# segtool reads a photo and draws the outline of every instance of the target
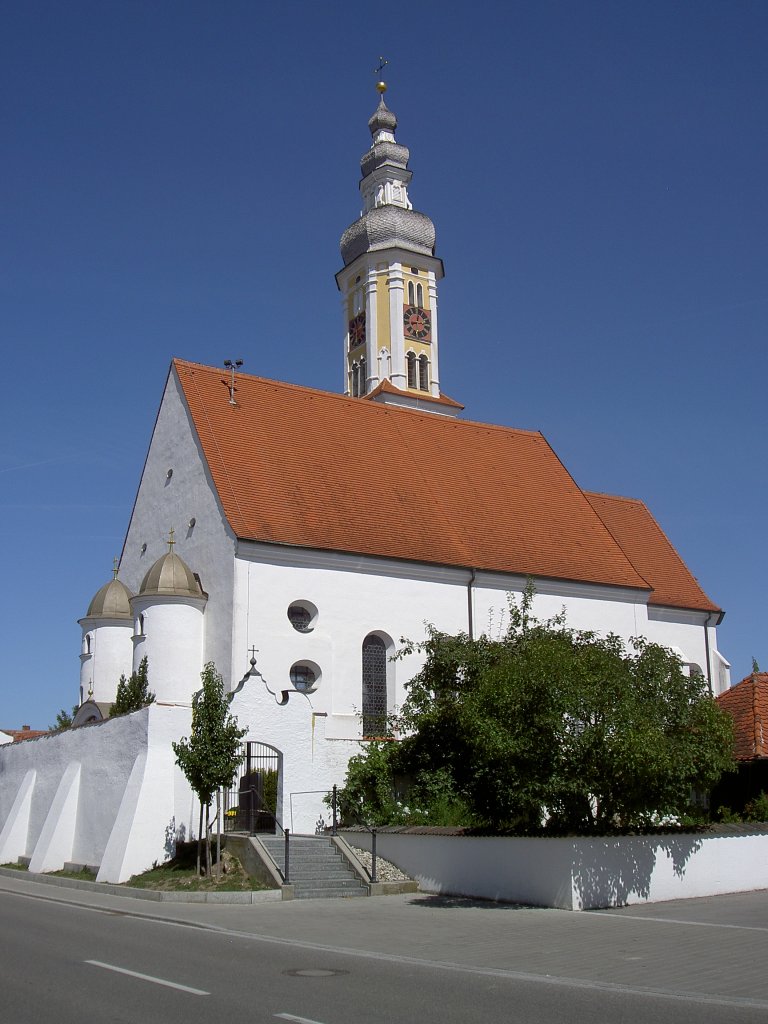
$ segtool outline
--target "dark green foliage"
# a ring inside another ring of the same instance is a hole
[[[448,636],[430,628],[426,642],[418,646],[425,656],[424,667],[408,685],[408,695],[394,728],[405,737],[399,744],[370,744],[366,754],[354,759],[341,797],[343,810],[369,816],[369,824],[402,820],[431,822],[463,815],[462,824],[526,833],[547,832],[597,833],[642,828],[691,813],[691,791],[707,789],[732,765],[732,723],[710,697],[702,676],[687,677],[678,658],[665,648],[636,639],[629,653],[617,636],[603,637],[566,628],[562,617],[542,624],[531,616],[532,589],[517,603],[510,601],[510,626],[504,638],[470,640],[466,635]]]
[[[54,732],[59,732],[64,731],[72,727],[74,717],[79,709],[77,705],[72,708],[71,714],[64,709],[60,709],[56,716],[56,720],[54,725],[49,727],[49,731]]]
[[[202,689],[193,697],[191,736],[172,743],[177,763],[200,800],[201,808],[205,809],[205,827],[207,862],[210,875],[210,847],[208,843],[210,804],[213,796],[220,788],[231,784],[241,760],[240,742],[246,731],[238,728],[237,721],[230,713],[222,678],[212,662],[206,665],[201,675]]]
[[[744,817],[747,821],[760,822],[768,822],[768,795],[764,790],[759,795],[745,805]]]
[[[110,717],[131,713],[142,709],[155,701],[155,694],[149,690],[148,681],[148,660],[146,656],[141,660],[138,670],[132,673],[128,680],[122,674],[118,684],[115,702],[110,706]]]

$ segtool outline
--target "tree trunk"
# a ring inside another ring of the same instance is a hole
[[[217,835],[217,848],[216,875],[218,881],[221,875],[221,803],[220,799],[221,795],[221,790],[217,788],[216,797],[216,813]]]
[[[199,826],[198,837],[197,860],[196,864],[197,872],[197,876],[200,877],[201,873],[201,846],[203,839],[203,805],[201,800],[200,807]]]
[[[206,839],[205,845],[206,853],[206,870],[207,878],[210,879],[212,872],[210,841],[210,825],[209,821],[210,803],[206,804],[206,805],[206,829],[205,833]]]

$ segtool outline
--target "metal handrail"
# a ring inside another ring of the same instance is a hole
[[[372,862],[371,871],[369,872],[365,865],[361,865],[366,871],[372,884],[377,884],[377,829],[368,825],[355,814],[355,818],[359,826],[365,828],[371,835],[371,852]],[[336,837],[338,826],[338,787],[334,784],[331,793],[332,819],[332,825],[331,834]]]
[[[255,787],[240,790],[239,793],[249,793],[251,797],[249,808],[247,812],[249,820],[248,832],[252,835],[257,834],[253,827],[255,814],[265,814],[269,817],[284,836],[284,864],[283,869],[275,862],[277,868],[280,872],[285,884],[289,884],[290,878],[290,829],[284,828],[274,813],[265,806]],[[238,814],[243,813],[238,810]]]

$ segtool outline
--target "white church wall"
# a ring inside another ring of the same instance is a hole
[[[319,666],[322,675],[312,699],[314,709],[327,715],[326,730],[328,738],[353,739],[360,735],[362,641],[372,631],[392,639],[392,650],[400,648],[401,637],[417,640],[425,638],[425,621],[448,633],[469,630],[468,589],[471,575],[468,570],[441,568],[380,559],[240,542],[235,574],[234,683],[247,667],[249,647],[256,646],[258,667],[273,689],[289,689],[291,665],[303,661]],[[698,662],[706,669],[702,615],[680,611],[675,621],[650,618],[645,592],[586,584],[535,580],[534,615],[543,620],[565,611],[567,624],[577,629],[591,629],[603,634],[614,633],[626,640],[639,636],[682,650],[685,660]],[[476,573],[472,585],[472,614],[474,635],[501,636],[509,623],[508,593],[518,600],[527,582],[522,576]],[[402,704],[406,685],[423,663],[416,653],[392,664],[391,706]],[[310,632],[297,632],[288,620],[287,611],[292,602],[307,602],[318,611]]]
[[[149,685],[159,702],[190,704],[193,695],[201,686],[200,674],[203,662],[204,602],[176,597],[149,597],[132,599],[132,607],[143,624],[143,634],[134,636],[133,670],[137,670],[143,657],[147,657]]]
[[[209,595],[205,613],[205,635],[202,661],[213,660],[225,679],[231,678],[234,539],[214,492],[207,467],[192,429],[175,371],[172,369],[158,415],[126,537],[120,564],[120,578],[136,594],[147,569],[165,552],[170,529],[174,529],[175,551],[200,578],[203,588]],[[150,661],[149,668],[150,687],[155,687],[157,673]]]
[[[80,681],[80,702],[87,700],[92,689],[92,699],[97,702],[112,703],[116,696],[117,688],[121,675],[130,676],[132,669],[133,648],[131,639],[133,630],[131,623],[124,620],[107,621],[86,618],[82,620],[83,630]]]
[[[266,742],[284,754],[282,761],[282,785],[278,797],[277,816],[283,827],[298,833],[313,834],[321,819],[328,822],[330,813],[322,798],[336,784],[342,784],[349,758],[361,750],[360,744],[352,740],[328,740],[326,733],[327,718],[324,712],[319,712],[314,703],[315,694],[306,695],[290,689],[286,703],[279,705],[283,693],[271,694],[260,678],[250,678],[233,698],[231,708],[241,727],[249,728],[244,740]]]
[[[170,742],[190,730],[190,709],[154,705],[134,714],[0,748],[0,852],[3,860],[14,861],[20,856],[31,857],[31,870],[54,871],[69,861],[103,866],[99,879],[123,882],[129,875],[165,858],[171,847],[174,835],[191,835],[194,805],[186,782],[179,779]],[[125,796],[132,781],[135,799]]]
[[[4,732],[0,731],[0,746],[13,742],[13,737]]]

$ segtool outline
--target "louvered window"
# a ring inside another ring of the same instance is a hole
[[[387,662],[385,641],[373,634],[365,638],[362,647],[362,690],[363,736],[368,738],[386,735],[387,729]]]
[[[407,369],[407,382],[409,388],[417,388],[416,371],[416,357],[413,352],[409,352],[406,357]]]

